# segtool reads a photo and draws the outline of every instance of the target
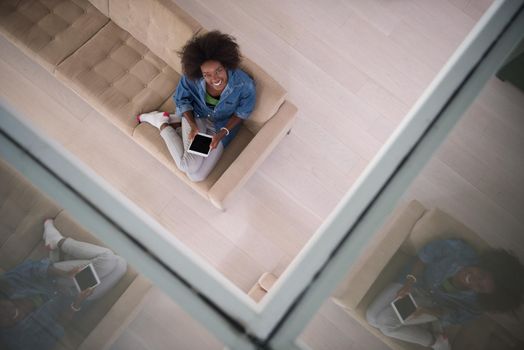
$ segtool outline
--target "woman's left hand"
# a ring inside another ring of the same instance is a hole
[[[221,130],[219,132],[214,135],[213,136],[210,146],[210,149],[214,149],[218,147],[219,142],[224,138],[226,134],[225,131]]]
[[[416,311],[409,316],[409,319],[414,318],[423,314],[426,314],[434,316],[438,318],[442,316],[444,313],[444,309],[437,307],[417,307]]]
[[[78,266],[68,271],[64,273],[66,273],[66,277],[68,277],[72,279],[76,274],[84,268],[83,266]]]

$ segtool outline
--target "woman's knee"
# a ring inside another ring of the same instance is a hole
[[[371,310],[369,307],[366,312],[366,319],[369,325],[373,326],[371,327],[379,328],[379,326],[377,320],[377,314]]]
[[[366,312],[366,319],[368,323],[372,326],[381,330],[386,329],[393,329],[398,326],[400,322],[394,313],[389,312],[393,310],[386,309],[381,310],[378,312],[374,312],[370,307]]]
[[[114,271],[121,263],[120,260],[123,260],[120,256],[116,255],[110,250],[102,254],[91,260],[95,269],[99,275],[99,277],[103,278]]]
[[[191,181],[194,182],[199,182],[204,181],[208,174],[204,174],[200,172],[196,171],[198,172],[187,172],[186,174]]]

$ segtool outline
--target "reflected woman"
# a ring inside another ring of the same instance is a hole
[[[524,267],[516,257],[507,251],[499,249],[490,249],[479,255],[474,249],[462,240],[440,240],[429,243],[419,251],[415,262],[408,267],[397,282],[389,285],[370,305],[366,314],[368,323],[387,336],[436,349],[451,349],[444,332],[431,332],[426,324],[432,323],[438,331],[449,325],[462,324],[479,316],[484,312],[507,312],[517,309],[523,301],[524,289]],[[402,324],[390,303],[395,299],[408,294],[412,294],[418,306],[417,310]]]
[[[81,309],[92,300],[100,298],[115,286],[128,269],[125,260],[106,248],[64,237],[54,226],[53,220],[49,219],[44,222],[44,231],[43,238],[46,246],[55,257],[62,255],[65,260],[54,262],[49,259],[34,261],[29,260],[0,275],[0,349],[43,350],[53,349],[58,341],[64,336],[64,328]],[[100,283],[96,288],[88,289],[78,293],[74,285],[73,277],[81,268],[90,263],[92,264],[100,279]]]

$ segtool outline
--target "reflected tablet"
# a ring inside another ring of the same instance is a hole
[[[73,279],[78,291],[80,292],[84,290],[89,288],[98,286],[100,284],[100,280],[91,262],[90,264],[87,265],[75,275]]]
[[[408,317],[414,313],[417,309],[417,305],[414,299],[410,293],[405,296],[405,297],[394,300],[391,304],[397,315],[402,323],[404,323]]]
[[[197,133],[194,138],[188,150],[189,153],[196,154],[205,157],[209,156],[211,141],[212,143],[212,136],[205,134],[201,133]]]

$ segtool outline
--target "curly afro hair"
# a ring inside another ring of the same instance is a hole
[[[217,31],[213,31],[199,35],[198,33],[190,39],[178,53],[181,58],[183,73],[192,80],[196,80],[202,78],[201,66],[205,61],[214,60],[219,62],[227,69],[235,69],[240,65],[241,57],[239,47],[234,37]]]
[[[484,252],[480,256],[480,261],[478,266],[484,270],[491,273],[493,277],[495,288],[494,292],[489,294],[478,294],[478,300],[482,308],[489,312],[509,312],[517,309],[523,301],[524,293],[524,267],[520,262],[518,258],[508,251],[501,249],[492,249]]]

